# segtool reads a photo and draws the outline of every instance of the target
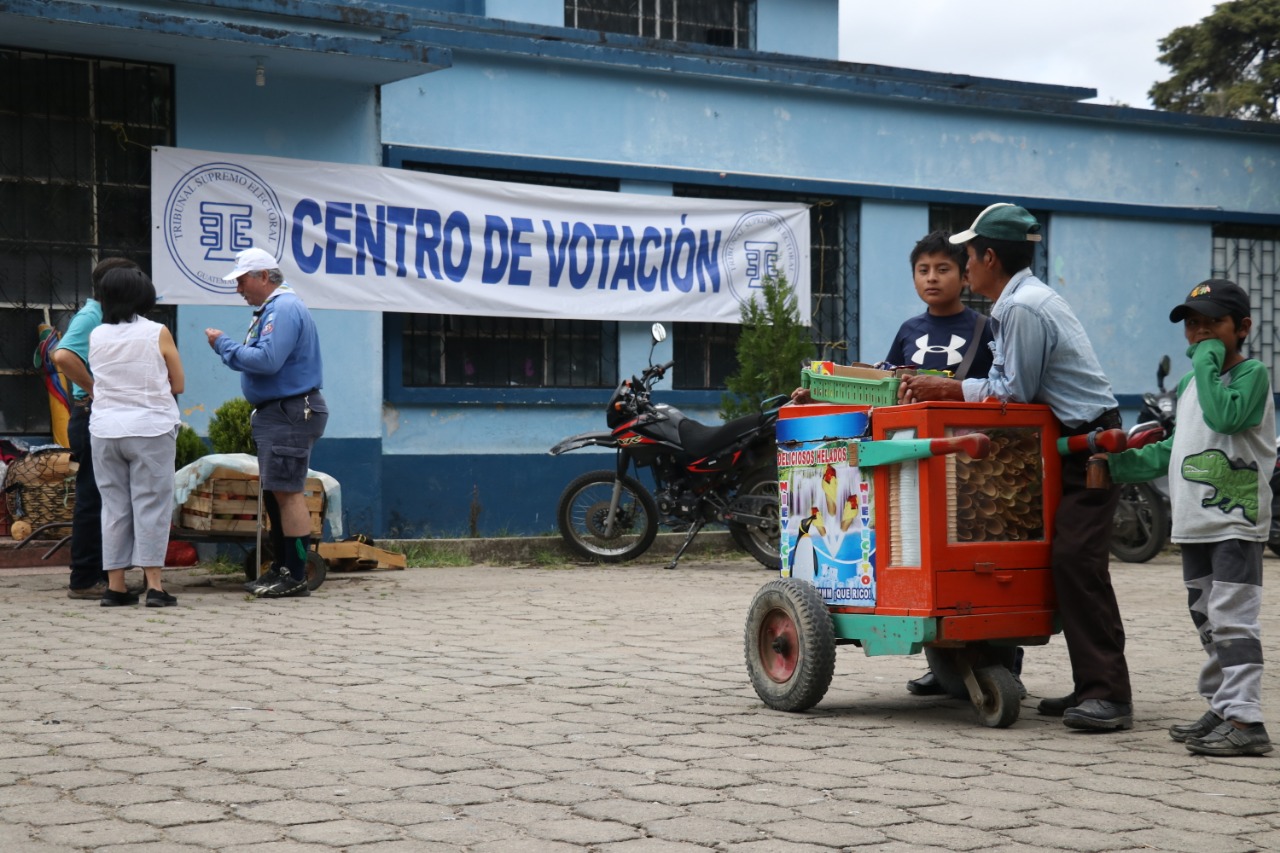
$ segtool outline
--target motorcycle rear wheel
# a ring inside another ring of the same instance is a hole
[[[1165,548],[1170,527],[1169,511],[1162,497],[1147,483],[1120,484],[1120,499],[1114,517],[1110,549],[1112,555],[1121,561],[1134,563],[1147,562]]]
[[[765,468],[747,476],[738,492],[738,496],[753,496],[768,497],[771,502],[766,512],[762,513],[769,519],[769,523],[761,527],[729,522],[728,530],[737,545],[768,569],[779,572],[781,565],[781,530],[779,520],[779,492],[776,468]]]
[[[560,532],[570,550],[583,559],[596,562],[617,563],[634,559],[642,554],[653,544],[658,528],[658,511],[655,501],[642,484],[627,475],[621,478],[622,491],[612,529],[606,534],[606,520],[616,478],[615,472],[600,470],[583,474],[571,482],[562,493],[557,510],[557,520]]]

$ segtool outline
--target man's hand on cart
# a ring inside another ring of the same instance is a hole
[[[963,388],[961,381],[941,376],[916,374],[902,378],[898,388],[898,403],[903,404],[930,401],[964,401]]]

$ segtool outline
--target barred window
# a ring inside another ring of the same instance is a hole
[[[843,204],[836,200],[762,191],[727,190],[691,185],[678,185],[672,189],[675,196],[711,198],[740,198],[749,193],[751,200],[810,204],[810,320],[816,358],[848,360],[849,336],[856,323],[856,296],[846,294],[846,281],[856,280],[855,252],[846,243],[846,218]],[[674,388],[689,390],[724,389],[727,377],[737,369],[736,348],[741,329],[738,324],[674,323],[673,328],[673,350],[676,362],[673,378]]]
[[[91,293],[90,272],[98,259],[121,254],[150,269],[150,147],[173,144],[173,74],[170,66],[67,55],[0,47],[0,433],[47,435],[50,429],[49,405],[39,370],[33,364],[40,322],[48,322],[60,330]],[[172,324],[171,307],[152,316]]]
[[[941,230],[956,233],[967,230],[986,206],[967,206],[963,205],[945,206],[937,205],[929,208],[929,231]],[[1041,225],[1042,240],[1035,244],[1032,273],[1042,281],[1048,283],[1048,264],[1049,216],[1046,211],[1029,211]],[[961,298],[965,305],[988,316],[993,304],[989,299],[974,293],[966,285]],[[903,268],[910,276],[910,246],[903,255]]]
[[[388,315],[384,321],[389,331],[400,330],[402,345],[400,376],[404,388],[432,388],[456,386],[503,388],[521,387],[612,388],[618,380],[618,323],[604,321],[426,314]],[[617,192],[618,182],[613,180],[498,169],[472,168],[405,162],[406,169],[490,180]]]
[[[684,42],[754,50],[755,0],[565,0],[565,27]]]
[[[1277,299],[1277,288],[1280,284],[1280,228],[1256,226],[1222,225],[1214,228],[1211,277],[1229,279],[1237,284],[1249,294],[1253,327],[1246,342],[1247,354],[1263,362],[1271,372],[1273,390],[1280,367],[1280,303]]]

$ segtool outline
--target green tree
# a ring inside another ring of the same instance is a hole
[[[1267,121],[1277,121],[1280,100],[1280,0],[1234,0],[1220,4],[1197,24],[1177,28],[1158,43],[1161,53],[1158,60],[1174,72],[1170,79],[1155,84],[1148,92],[1153,104],[1160,109],[1203,115]]]
[[[738,369],[725,380],[730,393],[722,396],[721,416],[727,419],[759,411],[759,402],[773,395],[790,393],[800,384],[800,369],[805,361],[814,358],[815,348],[811,341],[809,328],[800,322],[796,296],[784,277],[763,279],[761,291],[751,300],[741,306],[741,332],[737,345]]]
[[[208,453],[208,447],[191,426],[182,423],[176,438],[175,469],[180,469],[202,457]]]

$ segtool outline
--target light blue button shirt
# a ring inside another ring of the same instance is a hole
[[[991,396],[1007,402],[1034,402],[1048,405],[1061,423],[1070,429],[1091,422],[1118,404],[1084,329],[1065,300],[1031,273],[1030,269],[1023,269],[1010,279],[991,311],[993,365],[986,379],[964,379],[963,386],[965,401],[980,401]]]

